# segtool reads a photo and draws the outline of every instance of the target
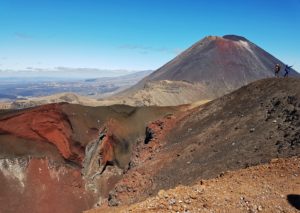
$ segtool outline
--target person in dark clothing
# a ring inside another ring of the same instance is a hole
[[[281,68],[280,64],[276,64],[274,69],[275,73],[275,77],[279,77],[279,73]]]
[[[286,65],[285,68],[285,72],[284,77],[288,77],[289,71],[290,73],[290,68],[293,66],[290,66]]]

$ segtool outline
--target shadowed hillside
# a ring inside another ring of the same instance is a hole
[[[128,172],[111,193],[109,205],[118,205],[136,202],[146,198],[150,195],[156,194],[159,190],[174,187],[179,184],[189,185],[199,178],[212,178],[228,170],[234,170],[268,162],[273,158],[299,156],[300,150],[300,79],[278,79],[272,78],[255,82],[227,95],[185,113],[175,118],[153,122],[147,129],[148,139],[137,147],[132,161],[135,166]]]

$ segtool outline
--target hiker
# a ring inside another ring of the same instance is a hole
[[[281,68],[280,64],[276,64],[274,69],[275,73],[275,77],[279,77],[279,73]]]
[[[290,73],[290,68],[293,66],[290,66],[286,65],[285,68],[285,72],[284,77],[288,77],[289,71]]]

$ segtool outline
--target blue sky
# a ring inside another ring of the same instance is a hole
[[[300,68],[300,0],[252,0],[247,1],[237,0],[220,1],[165,0],[14,0],[0,0],[0,69],[24,69],[28,67],[47,68],[62,67],[139,70],[152,69],[157,69],[174,57],[180,52],[207,35],[216,35],[235,34],[244,36],[288,64],[293,64],[299,72]]]

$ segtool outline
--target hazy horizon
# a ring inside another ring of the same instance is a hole
[[[117,70],[99,69],[95,68],[81,68],[61,67],[57,67],[49,69],[45,69],[29,67],[31,68],[16,70],[0,70],[0,78],[3,82],[4,79],[8,81],[13,80],[28,80],[32,79],[33,81],[39,79],[44,81],[51,80],[83,80],[93,78],[118,77],[140,72],[147,70],[127,70],[123,69]]]

